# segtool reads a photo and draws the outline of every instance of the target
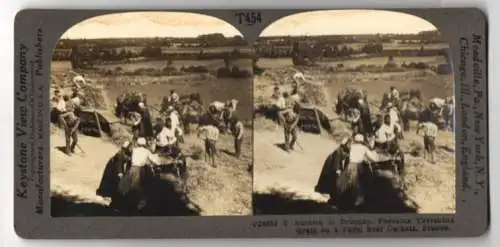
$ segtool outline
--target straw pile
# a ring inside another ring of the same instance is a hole
[[[87,106],[90,107],[97,109],[108,109],[108,103],[105,96],[102,88],[90,85],[82,85],[81,91],[83,92],[84,96],[84,100]]]
[[[302,97],[301,97],[304,103],[311,104],[318,106],[325,107],[329,106],[329,96],[327,90],[326,90],[323,82],[314,82],[306,81],[301,84],[302,90]]]

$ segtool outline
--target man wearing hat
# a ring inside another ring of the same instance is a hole
[[[80,119],[77,117],[73,111],[69,111],[60,115],[60,121],[62,124],[64,128],[65,132],[65,136],[66,142],[65,151],[69,156],[70,154],[75,152],[75,148],[77,144],[78,140],[78,136],[77,131],[80,123]]]
[[[285,150],[288,151],[293,150],[295,144],[297,140],[298,125],[299,119],[299,115],[292,110],[286,110],[283,114],[284,126],[283,124],[284,129],[285,145]]]
[[[216,156],[218,152],[217,151],[216,144],[218,140],[219,136],[219,130],[216,125],[215,127],[213,124],[209,124],[205,125],[201,125],[198,129],[198,131],[199,131],[197,136],[200,138],[203,136],[205,147],[205,159],[207,162],[207,158],[211,160],[211,163],[212,167],[216,167],[215,156]]]
[[[244,126],[242,122],[235,116],[234,115],[231,119],[231,131],[233,135],[234,139],[235,152],[235,156],[239,158],[241,154],[241,147],[243,140],[244,130]]]

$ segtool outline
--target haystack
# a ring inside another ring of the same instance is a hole
[[[108,109],[108,103],[104,94],[104,89],[96,86],[90,85],[82,85],[81,90],[83,92],[84,96],[84,101],[87,107],[91,107],[97,109]]]
[[[329,101],[330,98],[328,93],[325,87],[323,82],[309,81],[304,81],[301,85],[302,100],[304,103],[311,104],[322,107],[326,107],[330,106]]]

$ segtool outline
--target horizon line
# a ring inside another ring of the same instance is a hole
[[[379,35],[417,35],[422,32],[439,32],[435,29],[433,30],[425,30],[415,33],[370,33],[348,34],[330,34],[308,35],[280,35],[264,36],[260,36],[256,39],[263,38],[278,38],[287,37],[291,38],[310,37],[316,37],[339,36],[363,36],[374,35],[372,36]],[[67,37],[58,39],[61,40],[100,40],[105,39],[109,40],[130,39],[146,39],[159,38],[166,39],[164,38],[175,39],[197,39],[198,36],[194,37],[190,37],[186,36],[187,37],[163,36],[139,36],[137,37],[113,37],[91,38],[71,38]],[[233,36],[223,36],[226,38],[232,38],[238,36],[245,37],[242,35],[235,35]],[[215,34],[221,34],[219,33],[208,33],[199,36],[206,35]]]

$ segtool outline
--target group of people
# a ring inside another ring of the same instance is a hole
[[[399,148],[398,140],[402,139],[401,119],[399,110],[400,104],[399,91],[392,86],[384,98],[379,117],[380,124],[375,124],[373,135],[368,134],[364,129],[356,124],[362,123],[362,107],[356,109],[350,118],[354,135],[344,139],[336,150],[330,154],[327,158],[315,189],[318,193],[329,194],[331,203],[337,206],[341,203],[348,203],[352,208],[362,205],[364,201],[364,193],[367,187],[363,185],[366,180],[366,174],[373,170],[373,165],[385,163],[389,165],[401,183],[404,178],[404,157],[401,152],[397,152]],[[445,99],[433,98],[421,114],[418,120],[417,134],[422,134],[425,149],[424,158],[429,156],[429,162],[434,163],[435,141],[438,131],[437,116],[445,116],[442,112],[447,107],[453,109],[453,98],[449,97]],[[359,99],[359,107],[366,103],[363,99]]]
[[[144,101],[137,102],[139,111],[130,111],[129,117],[134,135],[134,140],[141,137],[145,138],[148,142],[154,144],[160,152],[166,155],[178,148],[179,144],[184,142],[184,129],[185,125],[182,122],[182,117],[178,110],[180,97],[175,90],[171,90],[166,103],[169,105],[161,112],[161,116],[156,119],[154,126],[150,119],[149,111]],[[224,129],[233,135],[234,141],[235,156],[240,158],[244,132],[244,125],[234,113],[235,112],[238,101],[233,99],[224,103],[217,101],[212,102],[208,107],[209,121],[205,119],[200,120],[198,131],[198,136],[203,137],[205,146],[205,156],[206,160],[210,160],[212,166],[216,166],[215,158],[218,154],[216,146],[221,129],[221,125],[225,127]]]
[[[316,192],[330,195],[329,203],[338,206],[344,206],[355,208],[362,205],[365,201],[364,192],[367,189],[365,185],[367,175],[373,170],[373,165],[388,162],[389,166],[396,165],[400,161],[400,157],[396,156],[381,154],[371,148],[362,134],[358,133],[351,138],[349,137],[343,139],[337,149],[327,157],[315,189]]]
[[[348,120],[351,124],[354,134],[359,133],[363,134],[365,139],[372,139],[374,147],[387,151],[392,152],[399,149],[399,140],[403,139],[402,103],[399,91],[395,87],[391,87],[389,92],[385,94],[380,109],[377,120],[372,124],[371,129],[366,128],[365,123],[362,119],[364,115],[369,117],[369,113],[362,113],[361,110],[369,108],[362,105],[367,103],[360,99],[357,107],[350,110]],[[439,129],[438,126],[440,117],[444,118],[444,124],[448,127],[453,126],[453,118],[454,104],[453,97],[448,97],[444,99],[438,98],[431,98],[428,105],[423,108],[421,112],[418,112],[418,121],[416,133],[422,135],[425,152],[424,155],[432,163],[434,163],[435,141]],[[410,100],[414,99],[410,94]],[[418,102],[422,99],[416,99]],[[370,125],[372,121],[368,121]]]
[[[141,211],[147,204],[147,197],[144,191],[148,179],[147,174],[155,174],[155,168],[164,165],[174,165],[181,176],[187,172],[187,165],[186,156],[182,151],[179,144],[183,142],[183,132],[180,121],[179,114],[174,106],[170,105],[162,115],[156,119],[154,126],[152,126],[152,135],[148,136],[144,130],[144,116],[135,112],[131,112],[132,126],[134,132],[134,136],[131,140],[124,143],[120,151],[114,156],[114,162],[109,163],[105,171],[100,185],[97,194],[106,197],[113,197],[115,202],[124,201],[126,196],[128,201],[134,202],[134,208]],[[216,156],[218,156],[217,145],[220,133],[219,126],[216,120],[209,122],[202,122],[198,127],[198,137],[204,140],[205,156],[205,160],[210,162],[211,166],[216,167]],[[243,123],[233,114],[229,122],[231,132],[234,137],[235,156],[240,157],[244,131]],[[139,104],[139,109],[148,109],[142,100]],[[168,161],[169,164],[161,164]]]

